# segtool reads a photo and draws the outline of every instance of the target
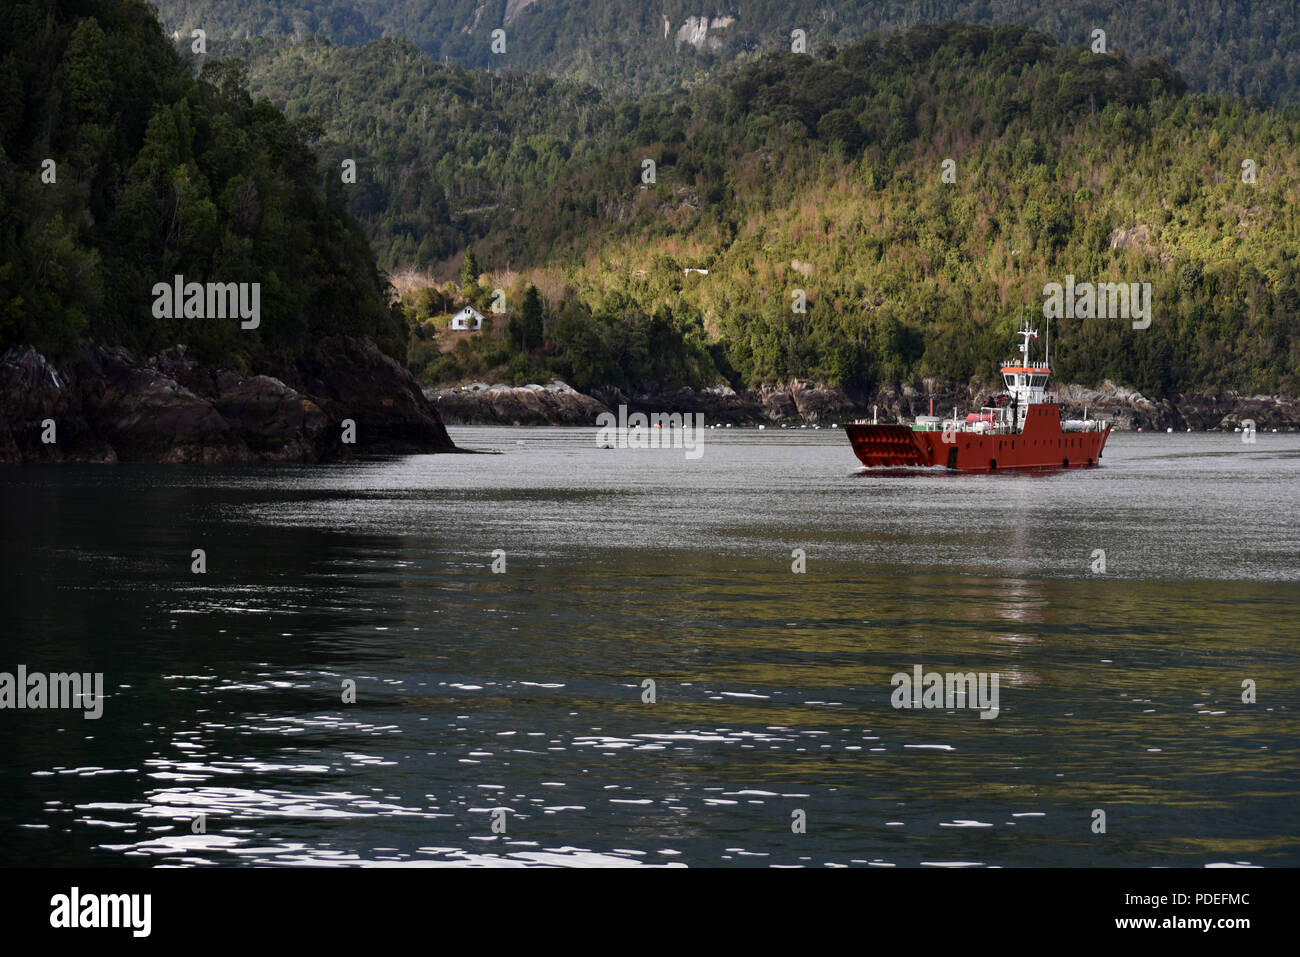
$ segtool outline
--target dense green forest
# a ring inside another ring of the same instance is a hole
[[[433,63],[408,42],[384,41],[355,49],[313,39],[298,45],[262,39],[230,46],[249,65],[252,88],[279,104],[291,118],[320,117],[324,136],[316,145],[330,179],[340,181],[344,159],[357,162],[357,181],[347,189],[351,211],[366,227],[384,269],[431,265],[463,250],[467,242],[511,223],[513,210],[552,191],[576,171],[603,161],[616,142],[612,101],[587,85],[526,74],[504,75]],[[621,128],[626,134],[633,127],[625,118]]]
[[[264,36],[322,36],[352,47],[389,37],[412,41],[434,60],[482,68],[531,72],[576,79],[612,91],[642,93],[700,84],[775,49],[790,49],[794,29],[806,31],[807,52],[851,45],[872,33],[886,34],[924,22],[1020,23],[1035,28],[1072,47],[1091,41],[1093,29],[1105,30],[1109,48],[1169,60],[1194,90],[1260,97],[1267,101],[1294,101],[1300,86],[1300,10],[1295,3],[1242,0],[1090,0],[1066,4],[1056,0],[744,0],[728,0],[704,7],[692,0],[668,0],[650,5],[634,0],[248,0],[156,0],[165,25],[187,37],[198,26],[216,41]],[[505,52],[492,53],[492,31],[506,30]]]
[[[323,188],[305,124],[288,122],[269,101],[249,96],[243,65],[234,61],[208,63],[197,80],[146,4],[137,0],[30,1],[0,5],[0,349],[28,342],[60,357],[83,335],[145,351],[180,342],[200,357],[247,366],[295,355],[320,335],[369,334],[395,355],[404,355],[408,333],[359,226],[349,216],[337,185]],[[237,321],[155,318],[153,286],[178,274],[197,282],[260,283],[260,325],[247,330]]]
[[[484,268],[504,275],[465,291],[470,302],[505,283],[515,304],[531,281],[544,293],[546,343],[524,355],[500,341],[458,345],[450,359],[425,344],[412,357],[429,380],[452,379],[507,365],[518,379],[550,368],[577,384],[705,385],[720,375],[736,386],[803,377],[855,388],[931,376],[958,383],[989,372],[1008,352],[1021,308],[1041,317],[1043,285],[1064,280],[1151,282],[1156,314],[1146,331],[1117,320],[1066,320],[1052,330],[1057,368],[1066,380],[1095,383],[1106,376],[1156,394],[1185,387],[1294,392],[1300,361],[1300,228],[1295,209],[1300,111],[1187,92],[1181,77],[1163,63],[1063,46],[1032,29],[947,24],[867,40],[822,57],[780,53],[746,66],[726,82],[638,98],[615,96],[570,82],[433,64],[410,45],[388,40],[354,50],[318,42],[252,44],[252,83],[293,115],[321,116],[326,176],[337,176],[339,158],[354,155],[363,171],[351,200],[388,270],[416,265],[445,280],[459,269],[459,247],[471,244]],[[646,159],[656,162],[654,184],[642,182]],[[796,290],[803,290],[807,310],[793,311]],[[1254,182],[1244,182],[1244,160],[1254,163]]]
[[[430,383],[500,375],[522,382],[557,374],[581,388],[657,389],[811,379],[863,392],[882,384],[988,377],[1010,349],[1019,315],[1040,316],[1047,281],[1151,283],[1155,310],[1146,330],[1117,319],[1061,319],[1051,330],[1058,379],[1093,384],[1107,377],[1156,395],[1189,388],[1296,393],[1300,368],[1300,109],[1193,92],[1167,63],[1063,44],[1026,26],[923,25],[812,55],[776,52],[743,64],[724,78],[645,96],[606,91],[572,80],[435,63],[409,43],[385,39],[354,49],[318,39],[239,41],[188,64],[189,39],[168,41],[141,2],[11,4],[0,18],[0,347],[28,341],[58,355],[85,333],[143,351],[184,340],[201,355],[249,365],[291,354],[322,334],[370,334]],[[154,319],[151,286],[178,273],[201,280],[261,282],[263,320],[256,331],[232,322]],[[490,314],[495,331],[454,337],[438,319],[467,302]],[[366,240],[405,295],[396,305]],[[346,181],[344,160],[356,160],[356,182]],[[507,312],[490,311],[500,289]]]

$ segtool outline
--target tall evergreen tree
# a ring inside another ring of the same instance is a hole
[[[472,249],[467,249],[461,271],[461,282],[462,286],[474,286],[478,284],[480,269],[477,259]]]
[[[524,349],[534,349],[541,347],[543,335],[543,306],[540,295],[535,285],[530,283],[526,289],[520,313],[522,332],[522,345]]]

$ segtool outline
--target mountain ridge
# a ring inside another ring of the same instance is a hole
[[[198,26],[213,40],[318,34],[351,46],[386,38],[410,40],[433,59],[482,68],[513,69],[576,78],[613,91],[639,94],[689,86],[724,75],[768,52],[792,48],[794,30],[803,30],[807,53],[854,44],[873,32],[886,35],[927,22],[961,21],[985,25],[1023,23],[1071,46],[1094,42],[1094,30],[1104,30],[1108,49],[1170,60],[1195,90],[1261,97],[1265,101],[1294,102],[1300,85],[1300,12],[1294,4],[1230,0],[1188,0],[1175,9],[1161,0],[1092,0],[1065,8],[1049,0],[724,0],[705,5],[688,0],[666,0],[650,8],[633,0],[389,0],[294,0],[157,0],[156,5],[168,29],[187,37]],[[493,53],[493,30],[506,31],[505,53]]]

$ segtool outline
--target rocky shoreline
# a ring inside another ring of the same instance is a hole
[[[0,356],[0,464],[59,463],[112,463],[233,464],[263,462],[317,462],[375,454],[457,451],[435,410],[406,369],[367,340],[337,337],[320,340],[310,353],[268,374],[248,374],[201,366],[179,345],[148,359],[139,359],[124,347],[83,343],[71,359],[57,366],[31,346],[14,347]]]
[[[514,387],[476,383],[469,387],[449,389],[426,389],[424,395],[434,406],[445,423],[453,425],[589,425],[594,423],[597,416],[608,409],[602,402],[591,396],[578,392],[562,382],[554,381],[545,386],[533,385]]]
[[[876,415],[880,422],[911,421],[930,412],[930,399],[940,415],[956,406],[968,408],[995,388],[977,379],[964,388],[946,388],[927,381],[921,390],[905,385],[857,398],[839,389],[799,382],[739,392],[724,387],[704,390],[683,389],[654,395],[627,395],[611,388],[588,396],[561,382],[517,387],[480,383],[453,389],[426,389],[425,394],[449,425],[549,425],[594,426],[598,415],[626,405],[631,413],[702,413],[709,425],[832,425]],[[1234,431],[1246,420],[1253,420],[1260,431],[1292,431],[1300,429],[1300,400],[1282,396],[1243,396],[1236,393],[1193,393],[1154,400],[1107,380],[1098,390],[1075,385],[1062,386],[1058,392],[1064,418],[1100,418],[1110,420],[1117,431]]]
[[[0,464],[122,462],[220,464],[327,461],[368,455],[458,451],[443,424],[595,426],[598,415],[626,405],[630,413],[701,413],[707,425],[829,426],[876,415],[880,422],[909,422],[931,410],[944,415],[955,405],[968,410],[993,388],[978,379],[959,389],[925,381],[920,389],[905,385],[861,397],[813,383],[794,382],[738,392],[726,387],[628,395],[613,388],[586,395],[561,382],[517,387],[481,384],[453,389],[421,389],[407,370],[369,341],[334,336],[286,365],[256,374],[203,366],[179,345],[143,360],[122,347],[83,342],[71,359],[56,365],[31,346],[14,347],[0,356]],[[1284,396],[1196,393],[1153,399],[1108,381],[1096,390],[1070,384],[1058,390],[1064,418],[1108,418],[1119,431],[1232,431],[1251,419],[1259,431],[1300,431],[1300,401]]]

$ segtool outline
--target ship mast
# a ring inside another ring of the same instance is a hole
[[[1025,338],[1020,349],[1022,353],[1022,366],[1029,367],[1029,342],[1031,338],[1036,338],[1036,330],[1031,329],[1026,319],[1020,334]]]

